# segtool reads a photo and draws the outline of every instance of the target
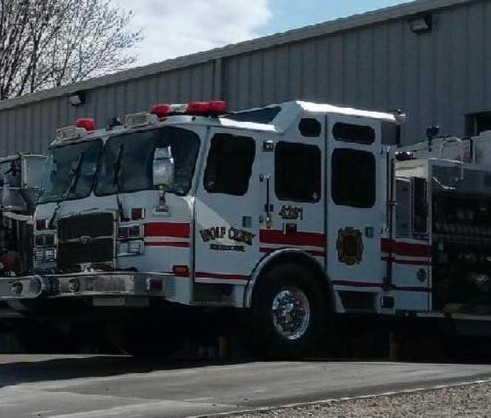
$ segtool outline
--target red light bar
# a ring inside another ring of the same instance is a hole
[[[152,106],[151,111],[150,113],[155,115],[159,118],[163,118],[171,113],[171,105],[169,104],[156,104]]]
[[[96,127],[94,119],[90,118],[80,118],[75,121],[75,126],[78,128],[84,128],[87,132],[95,131]]]
[[[211,101],[207,102],[192,102],[188,103],[187,108],[187,113],[191,114],[204,115],[218,115],[227,113],[227,109],[226,102],[222,101]]]

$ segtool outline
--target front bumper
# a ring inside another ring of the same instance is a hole
[[[119,272],[89,272],[59,275],[37,275],[22,277],[0,277],[0,301],[18,301],[40,299],[118,296],[131,297],[135,296],[142,297],[160,297],[172,301],[175,296],[176,281],[174,275],[155,273]]]

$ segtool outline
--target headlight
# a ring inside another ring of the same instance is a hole
[[[130,240],[132,241],[119,242],[118,245],[118,256],[133,255],[140,255],[144,253],[144,247],[145,249],[144,242],[141,240]]]
[[[44,250],[36,250],[35,253],[35,261],[39,263],[43,262],[44,260]]]
[[[144,250],[144,242],[142,241],[136,240],[138,241],[130,241],[128,244],[128,252],[131,254],[142,254]]]
[[[29,293],[32,294],[37,295],[41,293],[43,288],[42,282],[41,279],[37,278],[34,278],[30,280],[29,285]]]
[[[35,236],[35,245],[39,247],[44,246],[51,246],[55,245],[55,240],[56,242],[55,235],[53,234],[44,234],[40,235]]]
[[[47,262],[51,262],[55,261],[56,257],[56,250],[53,248],[49,248],[44,250],[44,261]]]
[[[73,293],[77,293],[80,289],[80,282],[77,278],[73,278],[69,280],[68,287],[69,292]]]
[[[12,294],[17,296],[22,294],[23,290],[23,286],[22,282],[18,281],[19,282],[14,282],[11,287],[11,292]]]
[[[141,238],[143,236],[142,231],[143,231],[141,225],[132,225],[130,226],[120,226],[118,229],[118,239],[122,240],[133,239]]]
[[[54,248],[47,248],[45,249],[37,249],[34,256],[37,263],[48,262],[52,262],[56,260],[56,249]]]

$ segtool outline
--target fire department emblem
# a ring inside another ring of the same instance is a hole
[[[361,231],[350,227],[347,227],[343,229],[339,229],[336,246],[338,253],[338,257],[339,261],[350,266],[358,264],[362,261],[363,253],[364,249]]]

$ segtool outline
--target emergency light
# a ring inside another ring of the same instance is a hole
[[[227,113],[227,106],[225,101],[208,101],[206,102],[190,102],[186,104],[166,104],[162,103],[153,105],[150,113],[156,115],[159,119],[168,116],[179,114],[186,115],[215,116]]]
[[[158,118],[154,115],[146,112],[139,112],[141,113],[130,114],[125,117],[125,126],[131,129],[143,127],[154,124],[158,122]]]
[[[87,132],[91,132],[96,130],[96,127],[94,119],[90,118],[80,118],[75,121],[75,127],[80,128],[84,128]]]
[[[170,114],[171,112],[171,105],[169,104],[154,104],[151,109],[151,113],[157,116],[159,119],[164,117]]]
[[[58,141],[72,140],[84,137],[90,132],[95,131],[96,127],[94,119],[90,118],[80,118],[75,121],[74,125],[58,129],[56,137]]]
[[[204,115],[217,115],[227,113],[227,107],[225,101],[210,101],[208,102],[192,102],[188,103],[187,109],[187,113],[191,114]]]
[[[82,134],[81,129],[76,127],[77,126],[69,126],[67,127],[58,129],[57,132],[56,137],[58,141],[62,141],[76,139],[80,138]]]

